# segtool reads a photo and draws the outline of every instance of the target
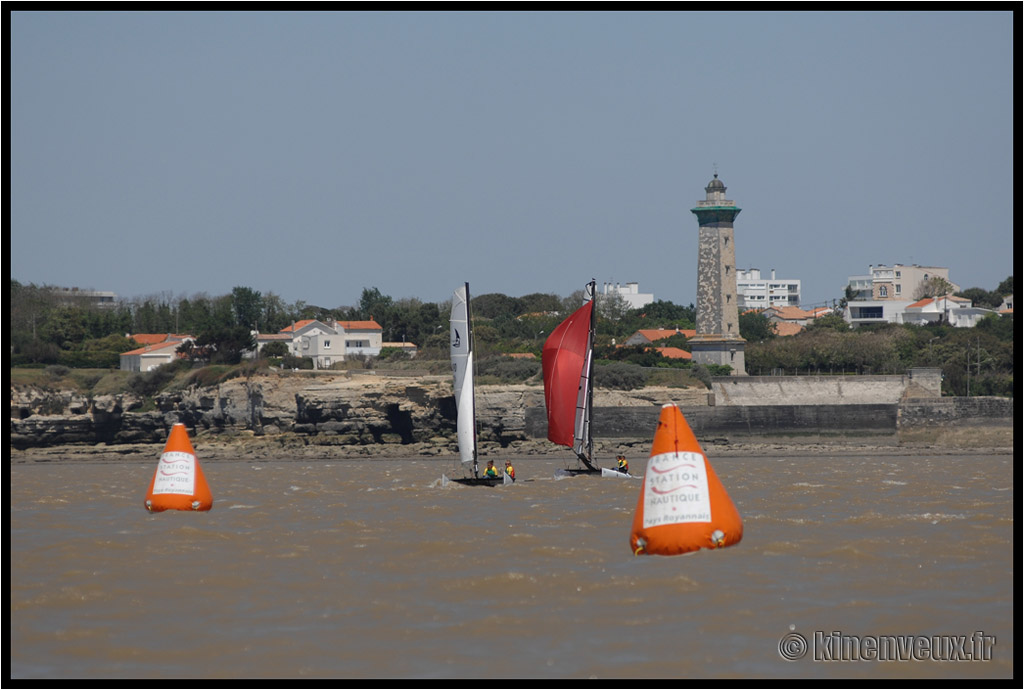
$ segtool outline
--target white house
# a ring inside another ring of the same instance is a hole
[[[178,358],[177,351],[178,347],[182,345],[182,341],[172,341],[147,345],[137,349],[120,354],[120,371],[147,372],[157,367],[174,361]]]
[[[248,359],[253,359],[263,350],[265,346],[274,342],[283,342],[291,350],[292,339],[290,334],[280,333],[272,334],[260,333],[257,331],[252,331],[256,347],[255,351],[246,351],[242,356]]]
[[[160,333],[158,334],[127,334],[125,335],[143,346],[140,348],[120,354],[120,370],[124,371],[145,372],[172,361],[178,358],[176,353],[177,347],[188,341],[194,341],[193,336],[184,334]]]
[[[291,326],[281,330],[280,334],[290,336],[290,352],[295,356],[312,358],[315,369],[328,369],[336,362],[343,361],[350,356],[357,355],[374,356],[379,355],[382,347],[382,327],[374,321],[322,321],[311,319],[296,322]]]
[[[944,322],[954,327],[974,327],[983,317],[1000,312],[993,310],[974,307],[971,300],[950,295],[945,296],[925,298],[914,302],[894,300],[857,300],[849,302],[844,312],[844,319],[854,327],[861,325],[875,323],[889,323],[922,325]]]
[[[905,310],[912,302],[908,300],[856,300],[848,302],[844,310],[844,318],[853,328],[863,325],[887,323],[903,323],[903,315]]]
[[[906,307],[903,318],[904,323],[920,325],[945,322],[954,327],[974,327],[978,321],[988,315],[998,313],[995,311],[972,306],[972,302],[968,299],[957,297],[949,295],[939,297],[925,298]]]

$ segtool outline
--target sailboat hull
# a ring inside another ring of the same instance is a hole
[[[502,486],[506,482],[501,478],[457,478],[455,479],[450,479],[450,481],[469,486]]]
[[[578,468],[570,468],[559,471],[561,473],[572,476],[583,475],[598,476],[602,476],[602,469]]]

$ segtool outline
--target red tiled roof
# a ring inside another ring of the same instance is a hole
[[[680,334],[688,338],[693,338],[696,334],[696,329],[642,329],[636,332],[640,334],[652,342]]]
[[[805,329],[801,324],[785,321],[781,322],[775,322],[775,332],[777,336],[790,336],[795,335]]]
[[[170,342],[164,342],[151,345],[147,345],[141,348],[123,353],[120,355],[136,355],[157,352],[171,348],[176,348],[182,345],[182,343],[178,341],[174,341]]]
[[[360,330],[382,330],[382,327],[378,323],[371,319],[372,320],[360,321],[338,321],[337,324],[347,331]]]
[[[306,319],[295,322],[291,325],[281,329],[280,333],[290,333],[295,332],[308,325],[314,322],[314,319]]]
[[[672,347],[659,347],[654,349],[659,352],[663,357],[675,359],[685,359],[687,360],[692,359],[692,354],[680,348]]]
[[[334,327],[332,324],[336,324],[346,331],[367,330],[374,330],[383,331],[382,327],[376,321],[372,320],[352,321],[336,321],[330,320],[320,322],[327,326]],[[295,322],[294,324],[281,330],[280,333],[292,333],[297,331],[316,321],[315,319],[308,319]]]
[[[134,340],[141,345],[148,345],[173,341],[178,342],[192,338],[192,335],[165,333],[155,333],[153,334],[143,333],[137,334],[129,334],[127,337]]]
[[[814,313],[803,310],[797,307],[771,307],[765,310],[767,312],[772,312],[776,318],[791,321],[812,318],[814,317]]]

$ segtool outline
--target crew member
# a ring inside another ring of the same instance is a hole
[[[497,478],[501,476],[498,470],[494,465],[493,460],[488,460],[487,465],[484,471],[484,477],[489,478]]]
[[[514,482],[515,478],[515,471],[510,460],[505,460],[505,472]]]
[[[617,455],[617,468],[620,473],[629,474],[629,468],[628,463],[623,455]]]

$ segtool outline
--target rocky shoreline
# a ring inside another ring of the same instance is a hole
[[[392,377],[354,374],[341,371],[306,375],[287,372],[233,379],[212,387],[195,387],[162,393],[150,401],[128,393],[96,396],[24,386],[11,386],[10,447],[17,452],[61,447],[98,446],[117,453],[136,444],[162,444],[174,423],[184,423],[192,435],[216,445],[234,445],[243,440],[259,453],[285,449],[302,454],[312,446],[327,454],[372,455],[404,453],[415,447],[419,456],[455,452],[456,408],[448,376]],[[526,430],[527,409],[544,406],[542,385],[478,386],[476,404],[480,447],[496,446],[507,450],[534,441]],[[652,407],[665,403],[690,404],[695,400],[706,405],[706,391],[675,389],[644,389],[636,391],[599,391],[594,404],[612,407]]]
[[[185,423],[200,459],[214,461],[286,461],[290,460],[450,458],[456,457],[455,406],[448,376],[392,377],[329,371],[314,376],[282,373],[230,380],[214,387],[169,391],[148,402],[129,394],[94,396],[11,385],[10,462],[14,463],[150,461],[160,455],[172,424]],[[882,433],[859,433],[828,439],[812,433],[802,438],[766,438],[751,434],[703,435],[693,427],[708,454],[741,456],[907,454],[1000,454],[1013,452],[1013,419],[995,418],[941,419]],[[550,456],[571,459],[571,452],[542,438],[544,433],[528,429],[530,413],[543,408],[543,388],[537,384],[478,386],[477,408],[480,457]],[[616,420],[652,410],[669,401],[691,411],[698,422],[709,406],[707,389],[649,388],[630,391],[596,390],[594,404]],[[631,458],[646,458],[652,438],[640,432],[644,422],[623,438],[594,438],[598,459],[623,454]]]

